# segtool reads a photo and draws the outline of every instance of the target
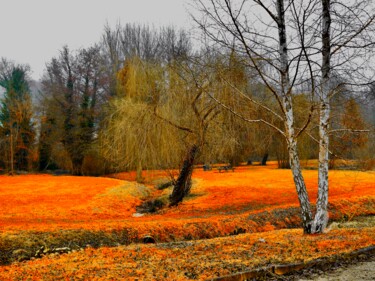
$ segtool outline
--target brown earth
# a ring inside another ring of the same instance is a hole
[[[363,262],[346,266],[341,267],[333,271],[317,273],[312,274],[309,278],[301,278],[297,280],[301,281],[360,281],[358,280],[365,281],[371,281],[375,280],[375,258],[373,257],[371,261]]]

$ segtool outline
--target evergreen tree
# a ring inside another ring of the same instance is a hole
[[[30,170],[30,153],[34,140],[35,134],[32,119],[33,112],[29,86],[27,79],[28,66],[21,65],[17,65],[2,58],[0,72],[0,86],[4,88],[5,92],[0,104],[0,137],[6,144],[4,154],[8,168],[12,173],[14,169],[21,170]]]

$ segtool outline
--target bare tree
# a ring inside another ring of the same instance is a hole
[[[117,91],[117,80],[116,76],[118,71],[124,67],[125,61],[138,57],[142,60],[150,62],[156,62],[162,60],[168,62],[178,57],[187,57],[191,49],[190,39],[186,31],[182,30],[177,30],[172,27],[165,27],[158,29],[152,28],[146,25],[130,24],[121,25],[117,24],[113,29],[108,25],[105,26],[101,42],[101,55],[103,59],[103,64],[105,71],[104,76],[107,82],[105,89],[108,96],[111,97],[115,96]]]
[[[83,173],[82,168],[83,162],[94,139],[98,124],[98,117],[100,112],[99,107],[105,102],[104,91],[102,86],[104,82],[101,75],[101,66],[99,52],[99,48],[95,46],[90,48],[80,50],[75,54],[70,51],[68,47],[63,48],[58,58],[53,58],[47,66],[47,71],[43,81],[43,90],[45,99],[50,100],[46,104],[45,114],[44,118],[50,121],[49,127],[59,132],[59,138],[54,141],[61,142],[66,150],[72,163],[72,170],[74,174],[79,175]],[[43,127],[41,133],[45,133]],[[52,113],[50,110],[56,110]]]
[[[333,70],[342,76],[357,66],[354,73],[350,72],[354,87],[362,82],[368,68],[363,64],[368,60],[373,47],[373,38],[374,5],[369,1],[343,1],[331,4],[329,0],[320,0],[298,1],[286,0],[266,1],[196,0],[195,2],[203,17],[195,20],[211,42],[225,48],[235,47],[239,53],[247,57],[247,66],[255,70],[261,83],[266,86],[278,105],[277,110],[264,105],[264,109],[273,115],[273,119],[253,118],[245,118],[226,105],[222,105],[246,121],[262,123],[276,130],[286,141],[288,147],[289,159],[301,209],[301,216],[305,233],[315,233],[323,231],[328,221],[328,175],[330,99],[336,92],[330,81]],[[297,140],[310,125],[315,111],[319,111],[319,171],[317,209],[314,217],[302,173],[297,147]],[[297,127],[294,109],[294,92],[307,81],[310,85],[309,94],[310,103],[302,126]],[[248,102],[260,104],[258,100],[248,98]]]

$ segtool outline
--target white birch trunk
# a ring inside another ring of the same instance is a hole
[[[318,179],[318,195],[316,207],[316,212],[312,226],[312,233],[319,233],[323,232],[326,227],[328,223],[328,177],[329,155],[329,137],[328,132],[329,128],[330,108],[328,96],[328,85],[324,86],[322,91],[325,98],[322,101],[320,107],[320,115],[319,134],[320,138],[319,145],[319,156]]]
[[[312,225],[312,233],[322,233],[328,224],[328,192],[329,188],[328,183],[328,173],[329,151],[329,130],[330,108],[330,100],[329,96],[330,92],[330,58],[331,52],[330,47],[331,43],[330,36],[330,26],[331,22],[330,13],[330,0],[322,0],[322,64],[321,68],[322,74],[322,81],[320,101],[319,132],[320,141],[319,142],[319,160],[318,193],[318,197],[316,206],[317,210]]]
[[[288,147],[290,165],[298,197],[301,210],[301,215],[304,233],[311,233],[311,224],[312,218],[311,207],[304,179],[301,170],[300,162],[297,149],[297,139],[295,138],[293,109],[291,101],[291,96],[283,98],[283,104],[286,114],[286,131]]]
[[[285,122],[286,135],[288,146],[289,157],[291,169],[300,205],[303,228],[305,233],[310,233],[311,229],[311,223],[312,217],[311,208],[305,183],[303,176],[302,176],[300,164],[297,148],[297,140],[295,136],[294,123],[294,116],[289,77],[287,44],[285,20],[284,13],[284,0],[278,0],[277,4],[278,22],[279,40],[280,68],[281,89],[282,103],[285,116],[284,124]]]

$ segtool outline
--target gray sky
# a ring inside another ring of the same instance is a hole
[[[81,47],[87,47],[99,41],[106,21],[113,27],[117,22],[126,23],[145,23],[156,26],[173,24],[177,27],[190,27],[190,19],[186,9],[190,0],[0,0],[1,7],[0,20],[1,41],[0,46],[0,57],[5,57],[20,63],[30,64],[32,71],[31,75],[33,79],[40,79],[46,62],[57,55],[62,46],[66,44],[72,49],[77,49]]]

